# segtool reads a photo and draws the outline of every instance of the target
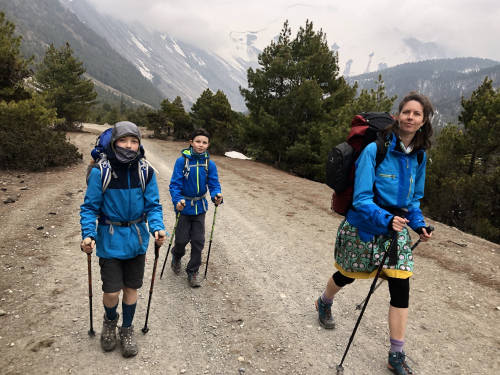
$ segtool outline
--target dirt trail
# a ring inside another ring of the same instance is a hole
[[[337,226],[342,218],[329,211],[330,189],[325,185],[295,177],[256,162],[212,156],[217,164],[225,203],[218,209],[207,277],[201,288],[191,290],[184,275],[173,275],[168,264],[160,281],[159,275],[168,244],[161,249],[148,326],[151,330],[145,335],[140,330],[144,325],[154,258],[152,243],[149,252],[144,286],[140,291],[135,323],[140,351],[137,357],[125,360],[118,350],[104,354],[98,345],[103,313],[97,257],[93,257],[93,321],[97,336],[89,338],[89,306],[86,257],[80,252],[79,207],[83,200],[85,188],[85,169],[96,135],[105,127],[87,124],[84,133],[69,133],[68,138],[84,153],[85,161],[76,166],[43,173],[0,172],[0,197],[3,202],[12,197],[15,203],[0,203],[0,374],[94,374],[98,373],[151,374],[315,374],[335,373],[359,313],[354,306],[366,297],[371,281],[357,281],[337,296],[333,306],[338,329],[330,331],[319,328],[314,304],[333,269],[333,247]],[[415,249],[416,269],[412,280],[411,307],[405,349],[418,364],[413,366],[417,374],[491,374],[499,372],[500,246],[440,224],[430,221],[436,228],[434,240]],[[388,334],[387,322],[388,292],[385,285],[373,295],[344,364],[345,374],[390,374],[386,367]],[[185,144],[143,138],[147,158],[157,170],[166,228],[171,233],[175,220],[168,189],[173,164]],[[211,204],[206,221],[207,243],[204,253],[205,260],[214,211]]]

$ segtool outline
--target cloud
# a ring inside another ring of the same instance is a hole
[[[261,49],[268,45],[273,37],[279,34],[285,20],[289,20],[293,37],[307,19],[313,21],[315,30],[322,29],[326,32],[329,46],[338,43],[340,60],[344,62],[354,57],[359,60],[363,56],[368,62],[368,55],[375,51],[373,64],[380,58],[393,67],[401,57],[401,39],[412,37],[424,43],[435,43],[456,52],[457,56],[470,56],[488,58],[500,61],[500,50],[497,46],[497,38],[500,33],[500,2],[491,0],[440,0],[407,0],[403,2],[359,0],[346,2],[326,0],[312,0],[302,3],[280,0],[255,0],[251,1],[217,0],[192,0],[184,2],[168,0],[89,0],[100,11],[122,20],[140,22],[150,28],[160,30],[175,39],[179,39],[205,49],[218,50],[231,47],[229,35],[231,31],[261,31],[255,45]]]

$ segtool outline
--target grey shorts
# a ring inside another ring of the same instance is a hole
[[[99,258],[99,261],[103,292],[108,293],[114,293],[122,290],[124,286],[133,289],[138,289],[142,287],[145,267],[146,254],[142,254],[134,258],[125,260],[117,259],[111,259]]]

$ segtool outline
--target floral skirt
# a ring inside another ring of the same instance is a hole
[[[375,277],[380,264],[390,243],[391,235],[378,235],[374,237],[372,241],[363,241],[359,238],[358,229],[345,220],[339,225],[335,247],[335,267],[345,276],[356,279],[365,279]],[[397,243],[398,253],[396,264],[389,266],[389,255],[387,257],[380,276],[381,278],[385,279],[389,277],[405,279],[412,275],[414,262],[411,246],[411,238],[406,226],[402,232],[398,233]]]

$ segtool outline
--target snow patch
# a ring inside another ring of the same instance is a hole
[[[251,160],[251,158],[249,158],[243,154],[235,151],[230,151],[225,153],[225,156],[232,158],[247,160]]]
[[[206,66],[206,63],[195,55],[196,54],[192,53],[191,56],[200,66]]]
[[[201,75],[199,71],[195,70],[195,71],[202,81],[207,85],[208,85],[208,81]]]
[[[173,43],[173,46],[176,51],[177,52],[181,55],[186,58],[186,56],[182,50],[177,44],[175,41],[176,40],[171,39]]]
[[[150,54],[148,50],[134,35],[130,33],[131,35],[131,39],[138,48],[145,54],[149,57],[150,57]]]
[[[146,78],[150,80],[152,80],[153,76],[150,72],[150,69],[145,66],[144,61],[143,63],[140,59],[139,62],[141,64],[135,64],[140,71],[142,75]]]

